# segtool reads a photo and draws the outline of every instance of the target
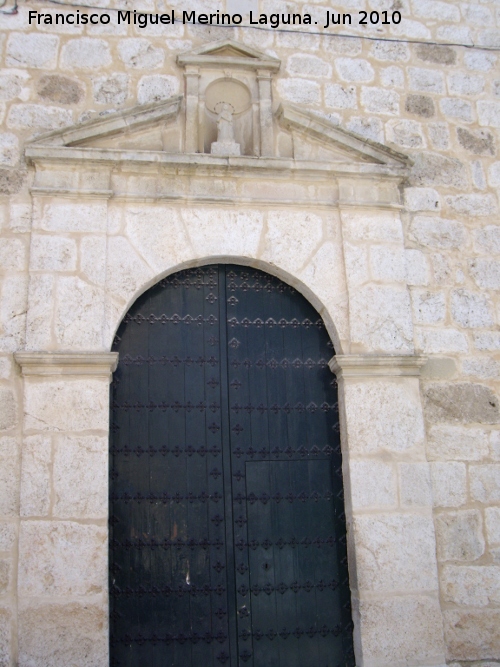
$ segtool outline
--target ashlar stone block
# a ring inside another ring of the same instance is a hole
[[[495,464],[469,465],[470,494],[473,500],[484,503],[500,502],[500,464]]]
[[[448,658],[463,661],[495,659],[500,655],[500,609],[467,609],[461,610],[449,609],[443,611],[443,616]]]
[[[7,607],[2,605],[0,608],[0,664],[4,665],[7,667],[12,664],[14,655],[12,639],[13,633],[12,623],[13,619],[11,610]]]
[[[437,567],[436,562],[434,529],[431,515],[425,516],[410,513],[377,515],[371,513],[367,515],[358,515],[353,521],[359,591],[389,591],[405,593],[423,590],[435,590],[437,586]]]
[[[106,379],[85,379],[45,380],[39,381],[26,378],[25,383],[24,425],[26,430],[32,429],[51,432],[64,431],[107,430],[109,418],[109,386]]]
[[[429,464],[423,462],[419,463],[399,463],[400,490],[400,500],[401,506],[408,507],[428,507],[432,505],[432,494]]]
[[[75,240],[68,237],[36,234],[33,234],[31,241],[30,264],[32,270],[51,271],[74,271],[76,268],[77,254],[77,249]]]
[[[65,276],[58,279],[56,289],[56,304],[54,320],[54,331],[57,342],[62,349],[74,350],[79,349],[83,350],[102,349],[103,345],[102,338],[102,324],[104,308],[104,289],[89,284],[75,276]]]
[[[92,518],[107,519],[108,473],[108,439],[104,437],[92,436],[71,437],[58,436],[54,452],[54,504],[53,513],[56,517],[87,519]]]
[[[22,66],[32,68],[37,68],[50,69],[55,66],[59,40],[58,36],[33,33],[11,33],[8,40],[6,63],[11,66],[18,67]]]
[[[481,515],[478,510],[460,510],[460,511],[440,513],[435,518],[438,560],[442,562],[450,560],[472,562],[482,556],[485,550],[485,543],[483,533]]]
[[[458,426],[447,424],[440,424],[430,427],[427,443],[427,452],[429,460],[452,461],[462,460],[465,461],[479,461],[484,458],[488,457],[489,452],[488,437],[488,432],[483,429]]]
[[[367,460],[351,460],[349,466],[349,472],[352,506],[354,511],[365,508],[380,508],[397,507],[397,491],[395,470],[393,465],[368,458]]]
[[[75,523],[67,521],[23,521],[20,528],[19,547],[20,552],[19,563],[19,580],[18,587],[20,596],[81,596],[106,592],[107,586],[107,530],[102,526]]]
[[[466,503],[467,499],[467,490],[466,465],[461,462],[433,462],[431,465],[431,474],[434,503],[435,507],[458,507]]]
[[[441,588],[445,602],[467,607],[482,607],[500,604],[500,566],[467,566],[445,565],[442,570],[440,582]]]
[[[434,597],[420,596],[399,596],[382,600],[362,600],[359,604],[360,628],[362,639],[363,662],[371,667],[384,667],[388,665],[445,665],[442,619],[438,600]]]
[[[47,516],[50,510],[51,498],[51,475],[52,453],[52,441],[50,436],[40,435],[26,437],[23,444],[22,453],[21,486],[21,516]]]
[[[423,420],[417,383],[412,380],[402,382],[394,381],[373,381],[357,382],[349,380],[344,383],[346,423],[350,449],[353,455],[409,452],[422,444],[424,435]]]
[[[88,601],[60,603],[37,601],[22,601],[19,617],[19,667],[31,667],[42,664],[46,667],[94,667],[106,664],[108,655],[107,612],[103,604]]]
[[[485,509],[485,519],[486,531],[489,545],[500,544],[500,507],[490,507]]]
[[[448,422],[494,424],[500,423],[499,401],[491,389],[484,385],[472,383],[430,383],[424,387],[424,410],[427,419],[432,422]]]
[[[20,468],[20,448],[16,438],[4,436],[0,438],[0,515],[7,516],[17,516],[19,509],[19,490]],[[2,402],[0,393],[0,406]]]

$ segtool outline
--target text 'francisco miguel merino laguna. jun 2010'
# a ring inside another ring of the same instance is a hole
[[[350,13],[341,13],[328,10],[319,12],[317,16],[307,13],[257,13],[250,11],[249,16],[219,12],[211,13],[202,13],[186,10],[176,13],[173,9],[165,13],[144,13],[135,11],[120,11],[111,12],[102,11],[91,13],[78,10],[74,12],[39,12],[35,10],[29,10],[29,25],[64,25],[107,24],[112,23],[134,25],[145,28],[149,25],[170,25],[176,23],[191,24],[236,26],[243,25],[266,27],[277,29],[283,26],[317,25],[325,29],[333,29],[337,26],[354,25],[382,25],[399,24],[402,19],[400,11],[378,11]]]

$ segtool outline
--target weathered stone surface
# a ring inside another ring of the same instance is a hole
[[[80,350],[102,349],[103,345],[102,338],[102,325],[104,305],[104,291],[100,288],[89,284],[75,276],[65,276],[58,279],[56,289],[56,306],[54,316],[54,331],[57,342],[62,349]]]
[[[412,382],[405,383],[376,381],[361,383],[347,382],[345,386],[347,424],[350,447],[353,455],[373,454],[383,452],[405,452],[413,449],[421,444],[424,436],[423,423],[419,397],[416,385]]]
[[[31,667],[42,664],[46,667],[95,667],[106,663],[108,652],[107,621],[107,612],[103,605],[95,602],[60,602],[27,601],[22,604],[19,615],[20,640],[19,647],[19,667]]]
[[[410,224],[409,233],[409,238],[414,241],[424,246],[428,246],[447,249],[450,248],[460,248],[464,243],[466,238],[466,234],[464,225],[458,221],[436,217],[425,216],[417,215]]]
[[[403,248],[399,246],[373,245],[370,248],[370,269],[373,279],[385,282],[404,282],[406,271]]]
[[[469,261],[470,272],[477,285],[482,288],[491,289],[500,289],[500,261],[478,258]]]
[[[482,429],[444,424],[440,424],[435,426],[431,426],[427,443],[427,453],[430,460],[452,461],[456,460],[473,461],[479,461],[487,457],[489,452],[488,439],[488,432]]]
[[[17,421],[17,413],[15,397],[11,389],[6,387],[0,387],[0,431],[9,429],[16,425]]]
[[[441,577],[441,588],[443,593],[444,601],[462,606],[481,607],[500,604],[500,568],[496,566],[462,566],[446,565],[443,569]]]
[[[423,324],[435,324],[444,321],[446,310],[445,296],[443,292],[434,293],[427,290],[417,290],[413,289],[411,293],[414,321]]]
[[[55,232],[106,232],[107,218],[106,203],[101,201],[69,203],[63,199],[58,202],[48,202],[44,205],[35,208],[33,219],[33,224],[34,228]]]
[[[108,426],[108,418],[109,388],[106,380],[76,379],[71,380],[27,381],[25,385],[25,428],[46,431],[65,431],[106,430]]]
[[[443,98],[440,102],[440,109],[443,115],[449,118],[461,120],[467,122],[472,122],[473,118],[473,110],[471,102],[454,98]]]
[[[313,104],[319,102],[321,91],[320,86],[315,82],[297,78],[290,78],[288,79],[280,79],[278,82],[278,90],[281,98],[299,104]]]
[[[407,351],[413,351],[413,341],[410,304],[408,291],[402,288],[373,285],[368,285],[356,290],[352,290],[350,295],[351,331],[352,340],[364,346],[365,350],[386,352]]]
[[[424,405],[426,418],[433,422],[447,421],[451,422],[493,424],[500,423],[499,401],[490,388],[484,385],[471,383],[430,383],[424,387]]]
[[[460,330],[449,328],[433,328],[415,327],[415,346],[418,351],[427,354],[434,354],[458,352],[468,352],[468,344],[466,336]]]
[[[373,68],[368,61],[360,59],[346,58],[335,58],[335,68],[340,78],[345,81],[352,82],[369,82],[374,80],[374,72]]]
[[[68,105],[79,103],[83,97],[84,92],[79,82],[73,80],[67,77],[59,75],[45,75],[39,80],[37,89],[38,94],[42,99],[46,99],[56,103]]]
[[[140,79],[137,90],[137,99],[139,104],[145,104],[160,101],[171,97],[179,91],[179,82],[176,76],[164,75],[152,75],[150,76],[144,76]]]
[[[477,350],[485,350],[492,351],[500,349],[500,333],[492,331],[494,332],[486,332],[482,333],[474,334],[474,344]]]
[[[40,34],[34,33],[30,34],[16,33],[11,33],[8,40],[6,61],[7,65],[15,67],[24,66],[32,68],[52,69],[55,65],[59,41],[58,36]]]
[[[21,516],[48,516],[51,502],[51,475],[52,453],[52,442],[50,436],[37,435],[26,437],[23,444],[22,453],[21,484]]]
[[[4,595],[9,592],[11,587],[12,575],[12,561],[9,559],[0,559],[0,595]],[[0,660],[2,660],[2,649],[1,647],[2,641],[0,638]],[[1,630],[0,635],[1,637]]]
[[[61,53],[61,66],[66,69],[97,69],[105,67],[111,64],[112,58],[109,47],[106,41],[101,39],[86,37],[70,40],[63,46]]]
[[[61,436],[57,440],[54,451],[54,504],[53,513],[56,517],[85,519],[94,518],[107,519],[108,479],[108,441],[107,437],[89,436],[79,437]]]
[[[19,489],[20,467],[20,449],[19,444],[16,438],[4,436],[0,438],[0,516],[17,516],[19,509]]]
[[[272,257],[276,264],[294,272],[298,269],[303,267],[307,259],[320,243],[323,233],[323,222],[321,217],[312,213],[300,212],[269,212],[267,223],[267,232],[265,236],[265,246],[262,258],[269,261]]]
[[[395,119],[386,123],[386,131],[387,141],[407,148],[417,148],[425,146],[425,141],[422,130],[421,124],[413,120],[399,119]]]
[[[4,166],[15,166],[19,161],[19,142],[16,136],[11,133],[0,133],[0,164]]]
[[[29,309],[26,324],[26,338],[27,348],[33,350],[47,349],[51,347],[52,339],[52,330],[53,308],[55,278],[49,274],[34,274],[30,278],[28,299]]]
[[[464,164],[457,159],[431,153],[420,153],[414,157],[414,165],[411,171],[410,180],[412,185],[420,186],[433,185],[440,185],[452,187],[463,190],[467,188],[467,174]]]
[[[473,131],[459,127],[457,130],[457,135],[459,143],[467,150],[475,154],[481,155],[495,155],[495,145],[494,138],[491,132],[484,130]]]
[[[364,661],[372,665],[407,664],[444,665],[444,649],[441,613],[438,600],[427,596],[399,596],[382,600],[361,600],[359,606]]]
[[[75,240],[64,236],[53,236],[32,234],[30,258],[31,268],[37,271],[74,271],[76,268],[77,254],[77,246]]]
[[[422,251],[414,249],[406,249],[405,252],[406,274],[406,280],[408,285],[423,286],[428,285],[430,277],[430,272],[428,262],[425,255]]]
[[[459,462],[435,462],[431,464],[431,474],[434,503],[435,507],[458,507],[466,503],[467,495],[466,464]]]
[[[500,609],[480,609],[458,610],[450,609],[443,612],[444,626],[449,658],[459,660],[484,660],[489,658],[495,660],[500,654]]]
[[[23,239],[15,238],[0,238],[0,265],[4,270],[8,270],[8,269],[20,271],[24,270],[26,266],[26,246]]]
[[[10,524],[4,521],[0,522],[0,551],[11,551],[14,546],[16,542],[17,536],[17,524],[14,519]]]
[[[0,168],[0,194],[9,195],[18,193],[22,187],[27,175],[27,172],[22,170],[13,170],[4,168]]]
[[[405,188],[404,192],[405,206],[411,211],[436,211],[440,209],[440,197],[438,192],[432,188],[421,188],[411,187],[409,188]]]
[[[485,521],[487,537],[488,541],[490,545],[495,544],[500,544],[500,507],[490,507],[485,509]]]
[[[371,48],[371,53],[377,60],[388,61],[407,61],[410,57],[410,52],[407,44],[403,42],[394,42],[376,41]]]
[[[421,92],[444,93],[444,75],[439,71],[413,67],[409,67],[408,70],[410,85],[410,89],[416,91]]]
[[[330,77],[332,69],[328,62],[316,56],[303,54],[294,54],[288,59],[287,66],[287,70],[292,76],[296,75],[308,77],[308,76],[317,77]]]
[[[469,480],[471,499],[484,503],[500,502],[500,464],[485,464],[469,466]]]
[[[406,99],[405,108],[407,112],[425,118],[429,118],[435,115],[435,106],[432,98],[424,95],[414,94],[409,94]]]
[[[7,120],[8,127],[13,129],[28,130],[51,130],[58,129],[71,124],[72,120],[72,116],[71,111],[57,107],[49,106],[43,106],[32,104],[17,104],[11,106]]]
[[[470,195],[464,195],[450,196],[446,197],[446,202],[449,207],[459,214],[475,217],[479,217],[490,216],[498,211],[496,198],[492,195],[468,194]]]
[[[344,109],[357,108],[357,103],[356,88],[353,86],[343,86],[339,84],[327,84],[325,88],[325,104],[329,107],[337,109]]]
[[[478,510],[460,510],[462,511],[449,512],[438,514],[435,519],[438,558],[440,562],[449,560],[460,561],[473,561],[479,558],[485,552],[485,544],[483,533],[481,515]]]
[[[371,460],[352,460],[349,465],[351,495],[352,505],[354,510],[366,508],[382,508],[395,507],[397,504],[397,493],[395,472],[394,468],[391,464],[369,459]]]
[[[14,654],[12,642],[12,614],[10,609],[2,605],[0,608],[0,664],[4,665],[8,667],[13,663]]]
[[[363,106],[368,112],[385,114],[390,115],[399,115],[399,96],[396,92],[380,88],[363,86],[361,93],[361,102]]]
[[[493,53],[489,53],[486,51],[479,50],[473,51],[464,54],[464,63],[468,69],[478,71],[484,71],[486,72],[491,70],[497,60],[497,56]]]
[[[19,588],[20,594],[26,596],[58,595],[63,596],[97,594],[107,590],[107,530],[100,526],[80,524],[68,521],[23,521],[20,528],[19,547],[20,551]]]
[[[134,294],[141,287],[153,278],[154,272],[138,254],[128,240],[123,237],[110,237],[108,244],[108,260],[107,271],[108,279],[107,284],[111,293],[127,302],[131,300]]]
[[[0,101],[9,101],[16,98],[25,99],[27,94],[29,91],[28,85],[30,81],[30,75],[26,72],[20,69],[18,70],[4,70],[0,71]]]
[[[480,250],[491,253],[500,254],[500,226],[496,225],[488,225],[481,229],[476,229],[474,232],[474,236],[475,242]]]
[[[399,465],[400,485],[400,502],[402,506],[409,507],[420,507],[432,505],[432,495],[429,465],[426,463],[402,463]]]
[[[434,529],[431,516],[407,514],[361,515],[354,519],[354,537],[356,545],[356,556],[359,588],[363,591],[395,591],[404,592],[435,589],[437,584]]]
[[[446,46],[442,46],[431,44],[418,44],[416,47],[416,54],[419,59],[424,61],[438,64],[451,65],[455,64],[456,60],[456,52],[452,47]]]
[[[366,212],[361,213],[350,211],[342,211],[342,217],[344,238],[355,242],[359,241],[399,242],[403,240],[401,221],[399,217],[389,213],[382,212],[378,213]]]
[[[462,362],[462,371],[465,375],[474,376],[484,379],[497,378],[500,374],[500,363],[491,358],[485,358],[480,357],[476,358],[466,359]]]
[[[479,121],[480,126],[500,127],[500,102],[494,101],[481,100],[477,102],[477,106]]]
[[[375,141],[382,142],[384,135],[382,122],[379,118],[371,117],[351,117],[347,125],[347,129],[363,137]],[[355,102],[355,95],[354,100]]]
[[[164,61],[165,55],[162,49],[154,47],[149,40],[140,38],[124,39],[119,42],[118,48],[121,59],[127,67],[139,69],[155,69],[161,67]]]
[[[475,75],[459,72],[448,77],[448,86],[450,94],[461,95],[476,95],[481,93],[484,89],[485,85],[484,78],[478,75]]]
[[[92,84],[94,101],[100,104],[122,105],[126,100],[128,95],[128,89],[129,79],[126,74],[114,73],[109,75],[93,79]]]
[[[463,327],[468,328],[488,327],[494,324],[494,322],[491,311],[491,306],[487,298],[481,294],[463,289],[452,291],[451,300],[451,311],[454,320]]]
[[[88,282],[101,286],[105,283],[106,275],[106,251],[107,243],[105,235],[85,235],[80,242],[80,271],[84,279]]]
[[[433,147],[439,150],[448,150],[450,143],[450,134],[447,123],[432,123],[428,125],[428,131],[429,137]]]

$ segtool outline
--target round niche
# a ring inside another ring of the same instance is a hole
[[[216,114],[220,112],[221,103],[229,104],[232,108],[232,113],[238,115],[246,111],[251,105],[251,97],[248,88],[243,84],[232,79],[223,78],[216,81],[207,88],[205,95],[205,102],[208,110]]]

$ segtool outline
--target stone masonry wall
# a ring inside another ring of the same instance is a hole
[[[24,143],[35,135],[115,110],[166,98],[183,91],[184,81],[175,60],[178,53],[228,36],[280,58],[283,66],[275,78],[274,99],[301,104],[354,132],[409,154],[415,162],[404,195],[404,260],[379,252],[376,243],[365,244],[361,234],[353,243],[361,253],[369,253],[374,277],[406,273],[412,303],[415,351],[429,356],[421,386],[431,478],[426,480],[433,495],[441,601],[449,665],[500,665],[500,236],[499,193],[500,182],[500,0],[338,0],[335,11],[399,9],[404,19],[399,26],[365,28],[353,24],[347,31],[356,38],[336,37],[337,26],[327,35],[183,25],[154,27],[120,26],[28,26],[28,8],[55,13],[63,9],[42,3],[22,4],[17,15],[0,15],[0,275],[0,667],[18,665],[17,587],[25,587],[34,597],[43,586],[50,591],[51,568],[65,567],[65,563],[37,564],[40,579],[29,579],[18,562],[19,549],[31,550],[19,540],[19,515],[32,517],[40,550],[44,540],[66,540],[65,534],[43,534],[43,517],[75,515],[70,490],[71,474],[76,474],[79,448],[93,448],[100,457],[103,425],[74,437],[48,436],[41,425],[22,443],[22,379],[11,354],[25,347],[28,289],[37,290],[40,312],[30,312],[31,330],[44,338],[44,304],[55,288],[50,273],[59,274],[59,288],[66,281],[81,284],[82,300],[88,296],[92,267],[85,266],[85,257],[95,254],[77,234],[67,230],[53,238],[47,229],[32,230],[31,172],[23,157]],[[329,5],[312,0],[311,4],[260,0],[260,11],[310,11],[320,24]],[[76,507],[81,523],[67,522],[66,530],[99,533],[100,524],[86,521],[96,513],[93,506]],[[206,11],[225,10],[224,0],[175,2],[168,7]],[[45,471],[44,483],[20,497],[20,478],[30,479],[30,465]],[[165,12],[163,0],[133,0],[126,8]],[[88,635],[103,633],[102,611],[88,610]],[[28,286],[28,264],[45,276]],[[97,318],[90,299],[85,309],[90,324]],[[91,567],[103,552],[83,554]],[[73,585],[92,596],[83,579]],[[73,332],[68,310],[62,325]],[[92,503],[104,503],[96,486]],[[23,664],[32,665],[28,646]],[[345,270],[356,272],[355,262]]]

